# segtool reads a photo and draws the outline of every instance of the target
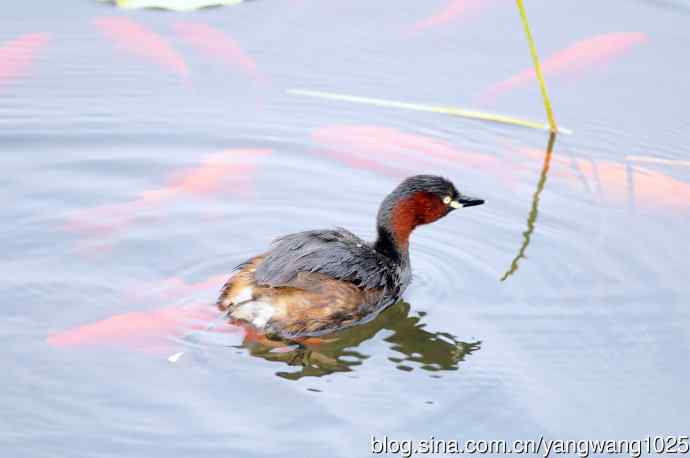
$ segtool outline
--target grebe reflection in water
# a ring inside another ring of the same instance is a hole
[[[388,335],[383,338],[393,352],[387,359],[399,370],[408,371],[419,369],[431,372],[438,376],[440,372],[459,370],[459,364],[467,355],[480,349],[481,341],[464,342],[449,333],[428,331],[422,320],[424,312],[411,313],[410,303],[400,301],[367,323],[346,329],[319,339],[280,347],[267,344],[265,340],[246,338],[241,347],[248,349],[251,355],[271,361],[284,363],[295,371],[278,371],[275,375],[293,380],[311,376],[319,377],[337,372],[350,372],[370,357],[358,349],[359,345],[371,339],[381,331],[388,331]]]

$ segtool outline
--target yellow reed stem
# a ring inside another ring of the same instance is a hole
[[[334,93],[301,89],[290,89],[286,92],[290,94],[332,100],[372,105],[376,106],[430,112],[486,121],[490,121],[500,123],[535,129],[550,130],[550,126],[541,122],[523,119],[500,114],[483,112],[455,107],[435,105],[429,105],[365,97]],[[562,127],[558,132],[568,134],[572,132]]]
[[[534,66],[545,108],[551,132],[558,133],[558,128],[555,119],[546,87],[539,59],[534,41],[529,26],[524,5],[522,0],[516,0],[529,46]]]

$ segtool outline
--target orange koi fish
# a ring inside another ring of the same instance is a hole
[[[237,344],[249,345],[256,344],[287,350],[291,350],[286,342],[272,341],[250,325],[238,322],[233,324],[219,320],[219,312],[207,306],[196,305],[192,307],[165,307],[143,312],[132,312],[115,315],[108,318],[62,331],[51,333],[46,340],[49,345],[56,348],[81,348],[108,347],[123,348],[157,356],[168,356],[169,362],[176,362],[184,352],[170,353],[177,349],[174,340],[196,332],[235,335]],[[312,346],[321,344],[324,340],[320,338],[299,339],[303,344]]]
[[[636,209],[653,212],[662,211],[690,211],[690,184],[679,180],[660,172],[637,166],[628,166],[624,164],[607,161],[598,161],[594,163],[580,159],[575,163],[590,185],[591,190],[606,204],[621,206],[631,202]]]
[[[201,302],[187,307],[173,306],[165,306],[143,311],[130,312],[116,315],[92,323],[79,326],[71,329],[50,334],[47,342],[55,347],[94,346],[119,346],[155,354],[171,351],[171,340],[196,331],[230,333],[242,331],[220,320],[220,312],[206,303]],[[135,300],[145,296],[147,301],[177,298],[183,297],[188,301],[196,292],[211,289],[218,291],[227,279],[229,275],[216,275],[196,283],[188,283],[180,277],[172,277],[159,281],[141,285],[132,291]]]
[[[632,32],[623,33],[610,33],[589,38],[578,42],[569,47],[554,54],[542,62],[542,69],[545,76],[554,77],[570,74],[581,74],[595,69],[628,52],[637,46],[649,42],[646,33]],[[478,98],[477,103],[482,104],[491,103],[500,96],[513,90],[525,87],[532,84],[536,84],[536,75],[533,68],[529,68],[508,79],[492,86]]]
[[[556,181],[560,181],[576,192],[590,191],[601,203],[618,207],[632,204],[636,209],[654,212],[664,211],[683,212],[690,210],[690,184],[670,176],[662,172],[630,163],[622,163],[605,160],[594,161],[579,157],[571,157],[561,154],[554,154],[552,158],[553,164],[551,173]],[[516,151],[529,159],[543,158],[544,151],[522,148]]]
[[[231,334],[237,335],[236,343],[265,345],[278,348],[287,346],[285,342],[272,342],[251,326],[238,322],[229,323],[217,309],[204,303],[198,303],[188,307],[166,306],[144,311],[138,311],[119,314],[91,323],[82,325],[66,330],[51,333],[46,340],[49,345],[60,348],[85,347],[118,347],[147,353],[155,356],[168,355],[171,362],[176,362],[183,352],[172,353],[175,349],[174,340],[196,332]],[[154,289],[156,294],[163,292],[160,296],[188,296],[198,290],[219,289],[227,279],[227,275],[216,275],[197,283],[190,284],[177,277],[172,277],[160,282],[147,285],[147,289]],[[306,339],[303,343],[317,346],[321,339]],[[139,287],[135,294],[140,294]]]
[[[253,194],[253,180],[257,166],[255,159],[271,154],[271,149],[237,149],[211,155],[202,160],[199,166],[188,169],[175,174],[168,179],[168,184],[160,188],[141,192],[135,199],[124,203],[107,205],[78,211],[69,218],[66,228],[78,232],[106,235],[128,224],[137,217],[138,213],[190,195],[203,196],[226,191],[246,198]]]
[[[418,32],[431,28],[441,26],[460,19],[466,17],[480,13],[496,1],[488,0],[450,0],[439,12],[426,18],[420,20],[415,23],[413,27],[413,31]]]
[[[50,34],[44,33],[30,33],[10,41],[0,47],[0,87],[5,83],[11,80],[25,76],[31,65],[36,54],[47,45],[51,38]]]
[[[405,133],[392,128],[363,125],[336,125],[319,128],[312,132],[312,138],[314,142],[324,147],[323,153],[353,167],[372,171],[388,176],[399,178],[421,169],[455,167],[459,166],[492,170],[498,176],[503,176],[500,159],[489,155],[460,151],[445,141],[417,134]]]
[[[169,338],[179,337],[192,330],[203,329],[209,321],[214,319],[219,313],[207,307],[195,306],[186,308],[180,307],[166,307],[144,312],[133,312],[116,315],[96,322],[80,326],[64,331],[52,333],[48,338],[48,343],[55,347],[86,346],[100,345],[109,346],[121,346],[148,351],[167,347],[166,342]]]
[[[129,18],[117,16],[111,17],[101,17],[94,20],[93,24],[108,37],[131,53],[148,60],[155,62],[162,67],[173,72],[186,79],[189,73],[187,65],[183,57],[161,36]]]
[[[247,76],[258,81],[265,78],[258,72],[256,62],[240,48],[236,41],[227,34],[206,24],[189,22],[179,22],[174,25],[175,32],[202,52],[214,59],[219,60],[230,67],[240,68]]]
[[[680,211],[690,211],[690,183],[685,182],[671,177],[663,173],[646,168],[636,166],[632,169],[634,174],[632,178],[632,189],[635,205],[645,210],[654,210],[660,207]]]

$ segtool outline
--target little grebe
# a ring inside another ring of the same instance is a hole
[[[451,182],[443,178],[429,175],[418,175],[406,179],[383,200],[377,215],[377,240],[370,244],[343,228],[307,231],[284,236],[275,240],[269,251],[248,260],[237,267],[237,271],[225,284],[217,303],[220,310],[226,310],[233,321],[249,324],[270,339],[296,339],[322,335],[372,319],[380,312],[397,301],[410,283],[411,276],[408,247],[409,236],[418,225],[432,223],[455,209],[484,204],[483,200],[460,194]]]

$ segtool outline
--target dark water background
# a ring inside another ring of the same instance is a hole
[[[47,34],[27,39],[33,58],[19,74],[9,77],[7,51],[0,67],[1,246],[0,263],[2,370],[0,449],[4,457],[107,456],[366,456],[371,434],[402,439],[532,439],[539,435],[565,439],[642,438],[649,434],[687,434],[690,421],[688,354],[690,350],[689,277],[690,185],[688,61],[690,9],[684,1],[528,1],[529,15],[543,60],[579,41],[616,32],[640,33],[621,45],[613,35],[568,53],[574,59],[546,73],[557,119],[575,134],[558,136],[549,155],[547,133],[441,115],[293,96],[286,90],[300,88],[430,104],[464,106],[544,120],[537,84],[516,85],[489,102],[481,96],[489,87],[531,67],[524,36],[513,1],[469,1],[470,10],[423,22],[446,7],[446,2],[266,0],[184,14],[158,11],[126,11],[88,1],[57,2],[32,0],[2,5],[0,47],[29,33]],[[268,352],[245,344],[235,333],[173,332],[163,319],[153,331],[145,320],[160,309],[176,311],[197,307],[209,314],[224,275],[248,256],[262,251],[274,236],[300,230],[338,225],[372,238],[377,205],[405,174],[440,173],[488,202],[416,231],[410,248],[415,279],[403,302],[374,321],[306,354]],[[209,25],[240,47],[214,45],[213,34],[189,39],[189,23]],[[117,23],[103,18],[127,18],[151,33],[122,42]],[[90,335],[77,345],[55,345],[50,337],[73,329]],[[166,356],[182,350],[186,353],[173,365]]]

